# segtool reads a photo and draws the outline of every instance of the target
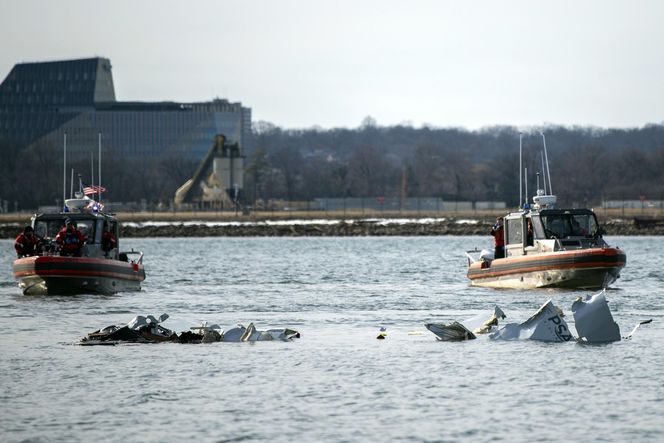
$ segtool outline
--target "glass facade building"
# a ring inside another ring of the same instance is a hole
[[[44,142],[60,147],[67,132],[67,156],[86,158],[97,148],[99,134],[101,133],[104,155],[116,155],[135,160],[149,160],[163,156],[181,156],[198,161],[204,157],[217,134],[224,134],[230,142],[237,143],[243,151],[251,138],[251,109],[235,103],[220,99],[197,103],[153,102],[117,102],[115,98],[110,59],[98,58],[49,62],[16,64],[0,86],[0,137],[21,147]]]

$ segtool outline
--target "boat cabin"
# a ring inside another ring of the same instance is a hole
[[[512,257],[531,254],[563,250],[584,249],[589,247],[606,245],[601,237],[602,231],[593,212],[587,209],[543,209],[536,211],[522,211],[508,214],[505,218],[505,251],[506,257]]]
[[[96,212],[83,212],[75,213],[61,212],[63,213],[43,214],[38,214],[32,217],[32,226],[37,236],[45,241],[46,246],[43,252],[45,254],[54,253],[55,247],[54,243],[56,235],[65,225],[65,221],[68,219],[72,220],[77,228],[85,237],[85,245],[81,251],[81,255],[86,257],[118,259],[119,235],[119,226],[117,220],[112,216],[107,214]],[[102,247],[102,240],[103,234],[106,230],[110,230],[116,240],[116,247],[107,251]]]

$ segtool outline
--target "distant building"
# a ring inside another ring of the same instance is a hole
[[[664,209],[664,200],[652,200],[643,198],[639,200],[606,200],[602,201],[601,207],[604,209],[634,209],[657,208]]]
[[[405,198],[391,197],[376,197],[368,198],[317,198],[305,209],[327,211],[335,211],[357,209],[377,211],[395,212],[402,211],[434,212],[451,211],[453,212],[464,211],[505,210],[506,206],[505,202],[465,201],[448,201],[441,198],[433,197],[409,197]]]
[[[230,142],[237,143],[243,151],[251,138],[251,109],[222,99],[196,103],[154,102],[116,102],[110,60],[99,57],[86,59],[16,64],[0,86],[0,138],[16,143],[22,147],[45,142],[60,147],[66,131],[68,155],[88,158],[91,152],[96,152],[98,133],[102,134],[103,152],[136,160],[147,160],[162,156],[183,155],[194,160],[202,160],[216,134],[224,134]]]

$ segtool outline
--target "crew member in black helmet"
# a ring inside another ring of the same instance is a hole
[[[29,256],[37,255],[37,248],[39,241],[38,237],[36,236],[32,227],[28,225],[23,230],[16,238],[14,246],[17,254],[18,258]]]
[[[85,242],[85,236],[75,227],[74,223],[71,219],[67,219],[65,223],[65,227],[60,230],[54,240],[60,245],[60,255],[67,256],[81,256],[81,249]]]

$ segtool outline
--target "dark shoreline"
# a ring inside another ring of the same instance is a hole
[[[373,219],[343,220],[336,222],[295,222],[281,221],[277,223],[264,222],[227,224],[218,224],[207,222],[177,222],[153,224],[148,222],[144,223],[127,223],[121,227],[121,236],[125,238],[180,237],[311,237],[338,236],[428,236],[451,235],[488,235],[494,218],[449,218],[424,221],[415,219],[398,221]],[[631,218],[609,220],[603,225],[608,236],[615,235],[640,236],[651,235],[664,235],[664,220]],[[0,224],[0,238],[14,239],[20,231],[20,225],[13,223]]]

